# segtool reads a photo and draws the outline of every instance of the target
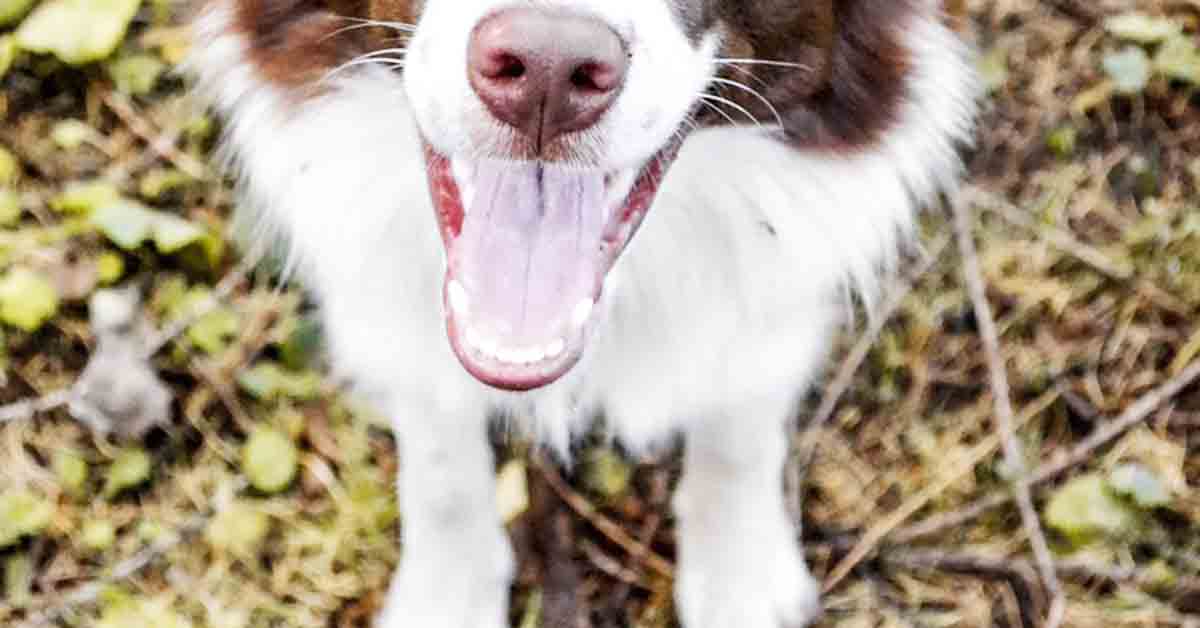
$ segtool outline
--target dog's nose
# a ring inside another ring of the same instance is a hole
[[[624,82],[629,64],[629,58],[622,40],[615,31],[602,21],[590,17],[530,8],[515,8],[498,12],[483,20],[473,32],[468,48],[469,82],[494,117],[515,128],[540,148],[561,135],[590,127],[608,110],[616,99]]]

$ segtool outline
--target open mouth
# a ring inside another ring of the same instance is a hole
[[[614,172],[576,168],[538,161],[471,160],[442,155],[425,145],[428,180],[447,257],[443,294],[448,339],[460,363],[477,379],[496,388],[520,391],[542,387],[560,378],[580,360],[592,328],[605,278],[631,239],[651,205],[667,168],[679,150],[679,142],[672,142],[640,168]]]

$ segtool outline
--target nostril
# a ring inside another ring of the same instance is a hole
[[[590,62],[581,65],[575,69],[570,78],[571,85],[578,90],[601,93],[608,92],[618,88],[620,81],[620,74],[612,67],[602,63]]]
[[[519,79],[528,72],[525,62],[516,54],[505,51],[498,51],[486,56],[476,67],[479,74],[484,78],[496,80],[506,80]]]
[[[522,77],[527,71],[524,63],[518,56],[507,53],[502,53],[497,55],[496,64],[496,71],[492,78],[505,79],[517,79]]]

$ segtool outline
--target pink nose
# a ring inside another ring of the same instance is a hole
[[[483,20],[474,31],[468,48],[469,82],[494,117],[516,129],[540,149],[561,135],[591,127],[612,106],[624,82],[629,60],[623,41],[608,25],[594,18],[531,8],[516,8],[501,11]]]

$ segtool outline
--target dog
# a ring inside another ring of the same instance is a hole
[[[268,237],[288,243],[290,265],[321,304],[333,359],[395,423],[403,469],[398,480],[404,554],[377,625],[387,628],[497,628],[506,625],[514,557],[496,510],[489,416],[521,421],[546,446],[564,452],[598,414],[624,446],[635,452],[684,436],[683,473],[672,504],[678,517],[677,610],[685,628],[791,628],[809,624],[819,613],[818,585],[810,575],[781,489],[790,424],[857,292],[868,303],[913,237],[916,211],[953,188],[963,172],[959,149],[970,140],[977,91],[970,52],[939,0],[208,0],[194,21],[195,43],[190,65],[199,92],[225,120],[223,154]]]

